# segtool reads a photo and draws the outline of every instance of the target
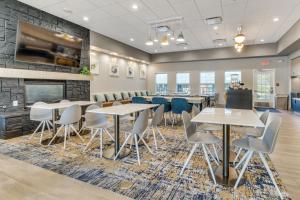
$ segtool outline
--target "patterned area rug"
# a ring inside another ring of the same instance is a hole
[[[167,140],[167,145],[160,139],[158,143],[158,149],[153,156],[148,152],[145,146],[140,146],[141,166],[137,163],[135,150],[127,157],[121,160],[114,161],[99,157],[99,145],[97,139],[90,150],[84,153],[82,151],[85,146],[75,137],[71,137],[71,140],[67,142],[67,149],[63,151],[62,144],[47,146],[39,145],[38,138],[28,141],[29,136],[26,136],[13,139],[0,141],[0,153],[4,154],[9,156],[76,179],[122,194],[135,199],[279,199],[275,189],[263,165],[256,156],[252,161],[244,175],[247,181],[235,191],[231,188],[225,187],[218,185],[214,186],[208,175],[208,167],[200,150],[195,153],[190,163],[182,176],[178,176],[191,147],[185,142],[182,125],[172,127],[161,127],[161,131]],[[284,186],[270,160],[269,161],[270,166],[274,174],[280,189],[285,199],[290,199]],[[130,130],[129,125],[122,125],[121,130]],[[105,137],[105,149],[110,144],[109,139]],[[152,137],[149,137],[149,143],[154,150]],[[89,139],[89,133],[84,136],[86,143]],[[212,165],[216,166],[212,159]],[[219,131],[218,135],[221,136]]]

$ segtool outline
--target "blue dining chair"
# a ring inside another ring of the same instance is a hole
[[[132,103],[141,104],[147,104],[148,103],[145,98],[141,97],[132,97]]]
[[[164,114],[163,118],[164,117],[165,125],[166,127],[166,118],[165,113],[170,113],[171,109],[171,103],[169,102],[168,101],[166,98],[162,97],[153,97],[152,100],[152,104],[157,104],[164,105]],[[154,108],[154,112],[156,109],[158,108]]]
[[[175,121],[178,116],[180,116],[180,120],[181,118],[182,112],[185,111],[189,113],[192,111],[192,104],[189,104],[187,100],[188,99],[182,98],[172,98],[171,103],[172,119],[172,126],[173,126]]]

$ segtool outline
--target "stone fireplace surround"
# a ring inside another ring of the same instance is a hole
[[[70,78],[73,75],[78,76],[80,68],[45,65],[41,64],[33,64],[18,62],[14,60],[15,47],[16,43],[16,34],[18,22],[20,20],[52,30],[67,33],[83,39],[83,45],[81,55],[81,61],[80,66],[89,66],[89,55],[90,37],[89,30],[85,28],[37,9],[17,1],[18,0],[0,0],[0,68],[12,69],[31,70],[38,72],[56,72],[65,74],[69,73]],[[25,109],[24,101],[25,97],[25,78],[19,77],[3,78],[0,73],[0,138],[9,138],[25,134],[29,132],[34,128],[34,123],[29,120],[29,110]],[[89,100],[90,96],[90,84],[89,80],[63,80],[66,84],[66,99],[73,100]],[[13,107],[13,101],[18,100],[18,106]],[[6,106],[6,112],[3,112],[1,105]],[[47,81],[47,74],[45,74],[45,78]],[[33,76],[35,75],[33,71]]]

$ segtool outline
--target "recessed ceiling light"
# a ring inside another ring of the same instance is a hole
[[[132,7],[133,10],[138,10],[138,5],[137,4],[133,4]]]
[[[264,39],[260,39],[260,42],[264,42]]]
[[[214,26],[213,28],[214,30],[218,30],[218,26]]]
[[[85,21],[89,21],[89,18],[86,16],[84,16],[83,19]]]
[[[153,41],[157,43],[158,42],[160,41],[156,38],[155,37]]]
[[[134,38],[130,38],[130,41],[133,42],[134,40]]]
[[[154,52],[158,52],[157,48],[156,50],[155,48]]]
[[[278,17],[274,17],[273,20],[273,22],[278,22],[279,20],[279,18]]]
[[[218,46],[223,46],[223,43],[219,43]]]
[[[185,46],[184,48],[185,50],[189,48]]]

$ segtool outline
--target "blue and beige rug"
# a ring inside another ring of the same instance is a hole
[[[169,128],[162,127],[161,129],[167,140],[167,145],[162,141],[158,142],[159,148],[152,156],[144,146],[140,147],[141,165],[137,164],[135,151],[129,156],[121,160],[114,161],[102,158],[99,158],[99,146],[96,142],[90,151],[82,153],[84,147],[75,136],[67,144],[67,149],[64,151],[61,144],[50,146],[51,147],[39,145],[38,138],[28,141],[29,136],[26,136],[8,140],[0,140],[0,153],[38,166],[85,182],[103,188],[122,194],[135,199],[244,199],[279,199],[275,189],[263,165],[258,158],[253,159],[245,173],[246,183],[240,187],[234,192],[232,188],[224,187],[220,185],[214,186],[208,175],[208,168],[201,151],[195,153],[183,176],[178,176],[191,147],[185,143],[182,126],[175,126],[174,128],[168,127]],[[276,179],[282,193],[286,199],[290,199],[286,190],[270,160],[269,163]],[[89,134],[83,136],[87,142],[89,138]],[[110,143],[107,137],[105,140],[107,146]],[[131,128],[123,125],[122,130]],[[151,137],[149,144],[153,144]]]

